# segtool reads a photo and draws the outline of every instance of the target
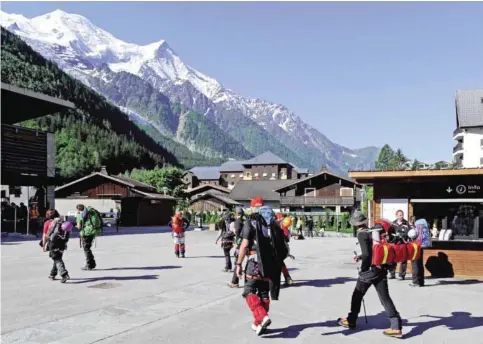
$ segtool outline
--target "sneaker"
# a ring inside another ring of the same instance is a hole
[[[65,283],[66,281],[70,279],[70,277],[67,273],[66,275],[62,277],[61,282],[61,283]]]
[[[294,282],[291,277],[288,277],[285,281],[284,285],[287,286],[294,284]]]
[[[387,278],[390,279],[395,279],[396,278],[395,275],[391,275]]]
[[[222,269],[222,272],[232,272],[230,270],[225,268],[226,269]]]
[[[185,258],[185,255],[183,254],[182,253],[180,257],[182,258]]]
[[[410,283],[409,286],[412,287],[422,287],[425,285],[422,285],[414,283]]]
[[[405,276],[399,276],[399,278],[398,279],[402,281],[406,280],[405,279]]]
[[[239,288],[239,284],[235,284],[231,282],[229,282],[228,285],[230,288]]]
[[[261,324],[258,325],[252,324],[252,330],[254,330],[258,336],[264,334],[268,326],[270,326],[271,322],[271,319],[267,316],[265,316]]]
[[[403,334],[401,330],[388,329],[383,332],[383,334],[386,336],[396,338],[403,338]]]
[[[91,267],[93,268],[86,266],[85,266],[81,268],[81,270],[86,271],[91,271],[95,269],[95,267]]]
[[[356,327],[356,325],[354,324],[348,323],[350,322],[346,319],[348,318],[339,318],[337,321],[340,326],[351,329],[355,329]]]
[[[56,278],[56,276],[49,276],[49,278],[48,276],[49,280],[54,281]]]

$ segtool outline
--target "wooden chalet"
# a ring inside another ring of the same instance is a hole
[[[123,226],[143,226],[166,225],[170,220],[173,214],[177,199],[176,198],[158,193],[154,187],[140,182],[124,176],[119,176],[109,175],[106,169],[102,168],[100,172],[96,172],[67,184],[56,188],[56,196],[57,208],[61,215],[66,215],[75,210],[75,205],[80,204],[91,205],[101,212],[108,212],[112,209],[117,208],[121,208],[121,221]]]
[[[203,184],[199,186],[188,190],[185,192],[190,200],[189,210],[196,212],[208,212],[219,211],[223,209],[230,209],[241,204],[228,197],[230,191],[229,189],[218,185],[208,184]]]
[[[476,276],[483,276],[483,168],[469,168],[463,169],[392,171],[350,171],[348,175],[359,183],[373,186],[374,195],[373,200],[368,201],[368,216],[370,223],[379,218],[395,219],[396,210],[403,210],[407,219],[416,218],[423,218],[427,220],[431,228],[436,227],[440,230],[452,229],[452,237],[448,240],[433,239],[431,248],[425,250],[426,272],[432,275],[438,276],[440,266],[451,264],[455,275]]]
[[[274,190],[280,194],[280,207],[286,211],[296,211],[311,212],[332,211],[337,212],[350,211],[355,208],[358,208],[360,204],[360,189],[355,181],[349,178],[336,175],[323,168],[318,174],[290,183]]]

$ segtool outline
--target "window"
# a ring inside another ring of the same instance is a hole
[[[255,173],[254,176],[257,177],[259,176],[259,173]]]
[[[316,197],[316,189],[314,188],[305,188],[305,195],[303,196],[308,197]]]
[[[242,178],[243,178],[243,174],[240,174],[239,177]]]
[[[266,175],[268,174],[264,172],[262,175],[264,177],[268,176]]]
[[[235,178],[235,174],[231,174],[230,178],[231,176],[231,178]]]
[[[276,173],[272,173],[272,177],[275,178],[276,177]]]

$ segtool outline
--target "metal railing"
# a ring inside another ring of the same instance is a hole
[[[453,137],[454,137],[458,134],[463,133],[463,129],[459,128],[456,128],[453,132]]]
[[[331,206],[329,205],[338,206],[338,205],[345,206],[350,206],[354,205],[355,201],[354,197],[322,197],[288,196],[280,196],[280,202],[281,206]]]
[[[463,144],[462,142],[458,142],[453,148],[453,153],[455,153],[459,151],[463,150]]]

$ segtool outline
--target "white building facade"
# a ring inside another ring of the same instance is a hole
[[[453,133],[453,138],[457,143],[453,149],[453,160],[456,167],[469,168],[474,168],[483,167],[483,88],[476,90],[457,91],[456,98],[456,123],[457,127]]]

